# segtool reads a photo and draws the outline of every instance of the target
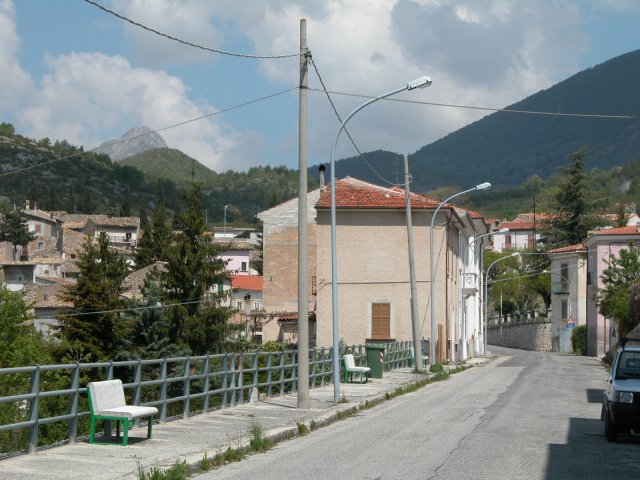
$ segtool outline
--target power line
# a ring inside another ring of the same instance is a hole
[[[122,144],[140,138],[181,126],[210,117],[218,115],[237,109],[287,93],[298,89],[298,87],[293,87],[288,89],[255,99],[251,100],[223,109],[184,121],[144,133],[125,139],[116,140],[113,144]],[[50,164],[82,156],[82,155],[96,151],[100,147],[98,146],[89,150],[72,154],[59,158],[27,167],[0,174],[0,178],[30,170]]]
[[[551,116],[587,118],[608,119],[631,120],[640,120],[640,115],[617,115],[595,114],[588,113],[584,114],[576,113],[567,113],[527,110],[503,108],[476,106],[433,102],[392,98],[385,98],[384,101],[405,103],[434,106],[475,110],[510,113]],[[368,95],[334,91],[329,91],[330,94],[369,99],[377,98],[376,97]],[[325,93],[322,89],[309,88],[310,91]]]
[[[393,186],[404,186],[404,184],[399,184],[389,181],[378,172],[367,159],[366,154],[362,153],[356,144],[346,127],[345,126],[344,130],[349,139],[361,158],[373,173],[384,182]],[[340,123],[342,123],[342,119],[336,108],[314,61],[312,57],[309,54],[310,61],[323,88],[323,90],[311,89],[309,90],[318,91],[324,91],[329,102]]]
[[[193,43],[159,31],[140,23],[105,7],[97,2],[90,0],[82,0],[87,3],[96,7],[103,11],[135,26],[143,29],[149,32],[179,43],[195,48],[219,54],[244,58],[259,59],[281,59],[286,58],[297,57],[301,54],[299,52],[291,54],[279,55],[273,55],[269,56],[265,55],[256,55],[233,52],[213,48]]]

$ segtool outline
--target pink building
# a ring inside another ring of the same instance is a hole
[[[613,256],[618,257],[620,250],[627,248],[630,243],[640,243],[640,230],[638,226],[625,226],[627,227],[614,228],[592,231],[587,239],[583,242],[587,249],[588,254],[587,291],[586,299],[587,305],[587,314],[588,356],[602,356],[616,343],[618,336],[615,322],[603,316],[598,312],[596,292],[604,287],[601,277],[604,270],[608,267],[608,263]]]

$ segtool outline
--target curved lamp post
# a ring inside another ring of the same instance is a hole
[[[455,194],[447,198],[438,205],[431,220],[429,235],[430,235],[430,247],[429,251],[430,267],[430,292],[431,314],[430,356],[430,364],[434,365],[436,357],[436,344],[437,338],[435,330],[435,279],[434,256],[434,223],[440,208],[454,198],[467,193],[478,190],[483,190],[488,188],[492,185],[488,182],[485,182],[472,188]]]
[[[226,239],[226,227],[227,211],[228,205],[225,205],[224,208],[224,235],[223,235]]]
[[[485,237],[501,234],[509,232],[509,228],[503,228],[496,231],[487,233],[473,237],[471,242],[469,242],[464,251],[462,277],[462,289],[464,290],[466,283],[466,267],[469,257],[469,252],[472,245],[475,253],[476,242]],[[462,338],[461,347],[461,360],[464,361],[467,359],[467,346],[466,342],[467,330],[466,307],[466,298],[463,290],[461,297],[461,334]]]
[[[520,252],[514,252],[509,255],[499,258],[490,264],[486,271],[485,275],[484,294],[484,351],[486,356],[487,346],[487,335],[488,331],[487,327],[487,323],[488,297],[487,299],[488,291],[488,280],[490,271],[493,266],[500,261],[510,258],[514,257],[518,257],[521,255]]]
[[[334,402],[339,404],[340,398],[339,346],[338,317],[337,269],[336,246],[336,219],[335,178],[335,163],[334,159],[336,146],[340,135],[346,124],[356,113],[365,107],[377,101],[406,90],[411,90],[430,86],[432,82],[429,76],[424,76],[410,82],[402,87],[369,100],[359,106],[348,115],[342,122],[334,140],[331,152],[331,224],[332,289],[332,318],[333,338],[332,342],[333,346],[332,357],[332,377],[334,385]]]

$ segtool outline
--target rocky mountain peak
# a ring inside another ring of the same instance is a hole
[[[143,126],[128,130],[120,139],[107,141],[101,144],[94,152],[109,155],[112,161],[119,161],[145,151],[157,148],[168,148],[168,146],[163,138],[160,134],[154,132],[148,127]]]

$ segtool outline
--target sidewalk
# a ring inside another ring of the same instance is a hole
[[[186,461],[191,467],[198,467],[206,452],[209,458],[231,447],[236,448],[248,445],[250,427],[257,422],[262,427],[267,437],[276,441],[297,435],[299,422],[308,426],[314,420],[319,428],[337,420],[340,412],[364,405],[367,401],[374,404],[385,400],[385,394],[421,379],[422,375],[414,374],[412,369],[406,368],[384,373],[383,379],[372,379],[366,384],[353,383],[340,385],[341,396],[349,402],[333,404],[333,384],[309,390],[310,406],[308,410],[297,410],[297,395],[292,394],[194,416],[185,421],[181,419],[154,425],[152,439],[146,439],[146,427],[135,428],[130,431],[128,447],[106,445],[90,445],[87,438],[77,442],[11,458],[0,461],[0,480],[81,479],[91,478],[95,480],[137,479],[138,463],[146,470],[153,466],[164,468],[173,465],[177,460]],[[487,359],[479,358],[468,361],[470,365],[484,363]]]

